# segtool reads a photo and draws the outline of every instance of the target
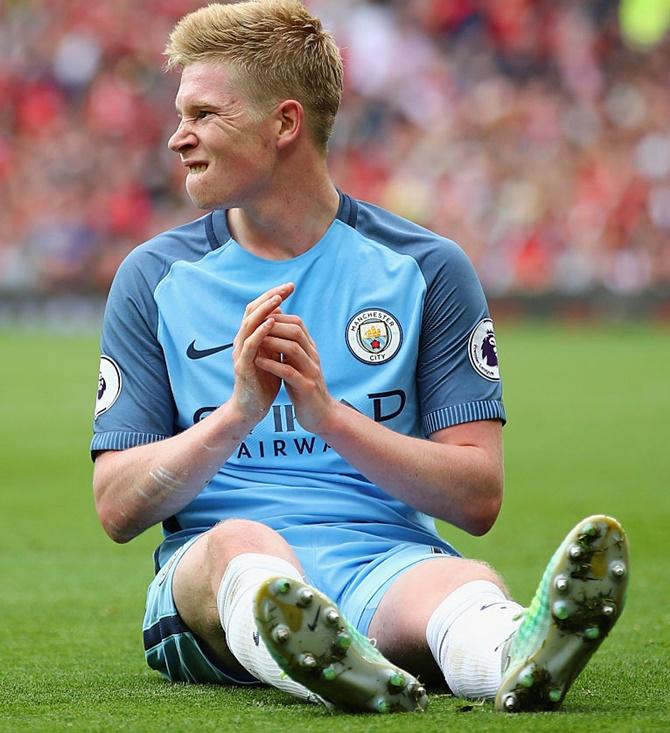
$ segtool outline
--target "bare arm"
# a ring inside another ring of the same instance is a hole
[[[159,442],[135,447],[122,451],[109,451],[98,456],[94,466],[93,486],[96,509],[102,525],[111,538],[118,542],[128,541],[149,527],[176,513],[193,500],[232,453],[252,427],[244,416],[227,402],[202,421],[180,434]]]
[[[466,423],[439,431],[428,440],[401,435],[336,401],[320,429],[320,436],[370,480],[413,507],[477,535],[487,532],[497,517],[502,499],[503,476],[501,423],[497,421],[481,421]]]
[[[248,433],[267,413],[280,387],[280,379],[255,365],[255,359],[265,354],[263,340],[273,326],[281,303],[294,289],[292,284],[286,284],[265,292],[248,306],[233,346],[235,385],[231,398],[206,418],[180,434],[162,441],[117,452],[106,452],[97,457],[94,470],[93,485],[96,508],[103,527],[115,541],[126,542],[149,527],[181,510],[201,491]]]
[[[362,474],[388,492],[419,510],[449,522],[473,534],[483,534],[492,526],[501,506],[503,482],[502,431],[499,421],[471,422],[438,431],[428,440],[406,436],[395,432],[335,400],[328,392],[321,370],[317,349],[302,321],[295,316],[279,315],[273,328],[265,340],[270,351],[283,354],[283,362],[260,355],[256,360],[257,364],[283,380],[295,407],[298,420],[304,428],[319,435]]]

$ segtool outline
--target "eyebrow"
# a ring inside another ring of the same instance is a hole
[[[181,115],[184,109],[194,111],[198,111],[204,109],[212,109],[216,106],[209,102],[200,101],[196,101],[190,102],[186,99],[186,103],[180,107],[179,103],[175,100],[175,109],[178,115]]]

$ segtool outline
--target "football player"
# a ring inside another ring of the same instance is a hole
[[[115,541],[125,542],[160,522],[165,536],[155,555],[157,574],[148,589],[144,634],[147,663],[173,680],[240,685],[270,684],[304,699],[360,711],[421,710],[427,705],[424,683],[445,683],[456,696],[496,699],[500,710],[552,709],[560,704],[572,681],[622,611],[628,569],[624,533],[615,520],[599,515],[577,524],[554,555],[528,610],[511,600],[500,577],[489,565],[465,558],[435,531],[435,517],[480,536],[497,520],[503,490],[502,426],[505,420],[494,328],[480,283],[469,260],[454,242],[337,189],[327,170],[327,145],[340,102],[343,70],[339,49],[319,21],[295,0],[212,4],[183,17],[172,32],[166,50],[169,67],[182,73],[175,104],[179,122],[168,144],[186,168],[186,188],[195,205],[210,213],[138,246],[121,265],[110,293],[104,323],[100,379],[92,445],[96,507],[103,527]]]

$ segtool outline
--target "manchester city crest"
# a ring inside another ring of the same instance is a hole
[[[359,360],[368,364],[380,364],[388,361],[396,355],[402,343],[402,329],[396,318],[386,310],[372,308],[360,311],[352,317],[347,326],[346,333],[347,344],[352,354]]]
[[[470,361],[474,369],[484,378],[491,381],[498,381],[500,377],[495,333],[492,320],[489,318],[485,318],[478,323],[471,333],[468,344],[468,348]]]

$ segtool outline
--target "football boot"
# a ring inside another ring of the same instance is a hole
[[[307,583],[279,577],[266,580],[257,591],[255,609],[258,630],[271,655],[286,674],[335,707],[348,711],[381,713],[405,711],[423,711],[427,705],[426,690],[413,676],[392,664],[374,647],[370,640],[361,634],[343,617],[335,603]]]
[[[623,610],[629,573],[627,540],[623,529],[615,519],[601,514],[583,519],[570,531],[549,562],[530,606],[524,610],[522,622],[507,644],[503,654],[503,678],[495,700],[496,709],[505,712],[520,712],[555,709],[560,705],[574,680],[612,628]]]

